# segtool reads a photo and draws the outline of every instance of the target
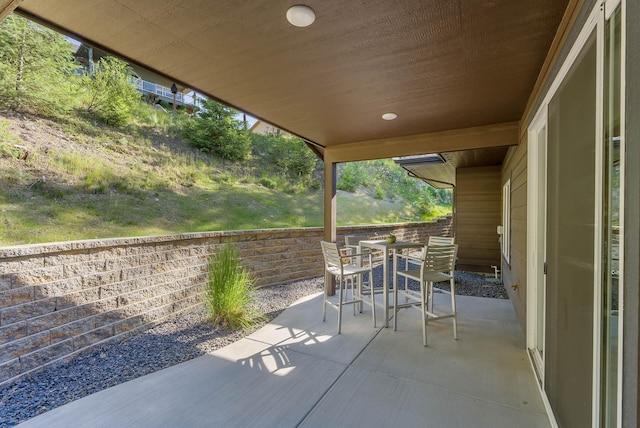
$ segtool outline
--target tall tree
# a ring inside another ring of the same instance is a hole
[[[77,66],[73,59],[71,44],[60,34],[11,13],[0,24],[0,103],[14,109],[31,111],[42,114],[49,114],[68,110],[72,105],[72,100],[78,88],[75,70]]]

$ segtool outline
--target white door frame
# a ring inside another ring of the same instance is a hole
[[[527,335],[526,342],[528,350],[533,350],[532,357],[537,360],[531,362],[536,365],[539,381],[544,386],[544,362],[540,355],[536,352],[538,333],[537,307],[538,277],[537,273],[542,269],[546,258],[546,245],[543,244],[543,248],[538,248],[538,238],[539,234],[546,235],[545,221],[539,217],[539,205],[546,206],[546,140],[539,141],[538,136],[543,127],[547,127],[547,107],[545,103],[539,111],[529,127],[528,132],[527,189],[527,218],[534,221],[527,221],[527,292],[526,327]],[[543,167],[545,174],[540,174]]]

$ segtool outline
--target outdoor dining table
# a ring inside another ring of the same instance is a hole
[[[389,243],[385,240],[363,240],[358,243],[361,248],[367,248],[382,251],[383,255],[383,306],[384,326],[388,328],[389,322],[389,311],[388,264],[389,256],[399,250],[415,248],[423,248],[425,244],[406,241],[397,241],[393,243]],[[396,259],[394,256],[393,269],[394,276],[393,281],[393,287],[392,292],[395,293],[396,285],[395,273],[397,269],[396,263]],[[371,278],[371,287],[373,291],[373,278]]]

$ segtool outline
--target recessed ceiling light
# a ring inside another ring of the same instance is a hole
[[[306,27],[311,25],[315,20],[315,14],[313,10],[309,7],[304,5],[294,5],[287,10],[286,15],[288,21],[293,25],[297,27]]]
[[[397,114],[392,112],[388,112],[383,114],[382,113],[382,118],[385,120],[389,121],[394,120],[397,118]]]

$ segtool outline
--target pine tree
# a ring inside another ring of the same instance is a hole
[[[202,101],[202,107],[197,116],[186,121],[183,130],[183,137],[193,145],[203,151],[214,154],[224,159],[235,160],[249,159],[251,152],[251,141],[247,131],[242,129],[241,121],[235,119],[236,111],[213,100],[209,99]]]
[[[71,108],[73,97],[77,94],[78,82],[75,71],[79,67],[73,60],[71,44],[60,34],[11,13],[0,24],[0,103],[10,108],[42,114],[49,114],[63,112]]]

